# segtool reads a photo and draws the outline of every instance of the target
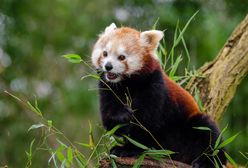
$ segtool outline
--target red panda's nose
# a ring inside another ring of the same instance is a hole
[[[105,69],[108,71],[112,70],[113,68],[112,64],[109,62],[108,61],[105,65]]]

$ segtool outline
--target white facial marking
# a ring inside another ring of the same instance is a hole
[[[129,57],[127,60],[128,67],[128,71],[125,73],[130,74],[131,74],[135,72],[136,71],[141,69],[143,65],[142,66],[142,61],[141,57],[134,55],[130,56]]]
[[[126,55],[125,53],[125,49],[124,46],[121,45],[119,46],[117,51],[119,55],[123,55],[121,54]]]
[[[94,51],[93,49],[91,60],[92,58],[92,63],[96,68],[100,68],[100,66],[98,64],[98,60],[101,55],[102,51],[102,49],[100,47],[96,46],[95,45]]]
[[[106,51],[110,51],[112,47],[112,43],[110,42],[108,42],[106,46]]]

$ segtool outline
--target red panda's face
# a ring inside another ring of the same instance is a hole
[[[154,30],[150,31],[142,32],[137,31],[137,30],[125,27],[121,28],[116,28],[115,24],[111,24],[110,26],[106,28],[104,33],[100,35],[100,37],[96,43],[93,50],[92,55],[92,62],[95,67],[96,68],[104,72],[106,80],[111,82],[116,83],[122,80],[124,76],[129,76],[136,73],[143,68],[146,59],[145,56],[155,57],[155,51],[157,47],[159,41],[163,36],[163,32]]]

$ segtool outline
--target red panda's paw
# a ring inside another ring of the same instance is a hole
[[[118,116],[116,118],[117,122],[119,122],[119,124],[124,124],[129,123],[132,119],[132,109],[128,106],[125,105],[124,110],[118,114]]]
[[[125,146],[117,146],[113,147],[110,151],[110,154],[114,155],[118,157],[129,157],[136,156],[140,155],[143,151],[144,150],[134,147],[130,147],[129,145],[127,146],[123,145]]]
[[[126,113],[127,111],[128,115],[132,116],[133,111],[131,107],[127,105],[124,106]]]

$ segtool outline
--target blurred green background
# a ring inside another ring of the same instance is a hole
[[[46,118],[53,120],[53,123],[73,141],[87,141],[88,135],[88,119],[92,122],[95,135],[99,134],[100,117],[98,113],[98,99],[95,80],[89,78],[81,82],[80,78],[88,69],[82,64],[69,64],[61,55],[72,53],[76,53],[82,56],[85,60],[89,61],[92,47],[99,33],[107,26],[114,21],[118,26],[124,25],[133,27],[142,30],[150,29],[155,22],[159,18],[157,29],[165,30],[165,39],[168,49],[172,43],[174,31],[178,20],[181,28],[198,9],[199,12],[188,28],[184,36],[191,55],[191,68],[197,68],[214,58],[222,47],[232,31],[245,16],[248,12],[248,0],[221,0],[217,1],[193,0],[186,1],[182,0],[127,0],[123,1],[117,0],[49,0],[36,1],[32,0],[0,0],[0,167],[6,165],[10,167],[24,167],[27,161],[25,153],[34,137],[39,137],[40,131],[27,131],[32,124],[37,123],[36,119],[24,108],[3,91],[7,90],[25,100],[33,101],[37,99],[40,107]],[[247,162],[238,151],[248,152],[248,115],[247,111],[248,105],[248,82],[247,77],[238,88],[235,97],[226,111],[220,122],[221,128],[229,124],[227,137],[239,132],[241,133],[236,140],[228,146],[229,153],[238,163],[243,164]],[[32,167],[47,167],[49,152],[41,152],[35,154],[34,162]],[[183,47],[179,46],[176,51],[183,52]],[[181,65],[182,73],[185,67]]]

